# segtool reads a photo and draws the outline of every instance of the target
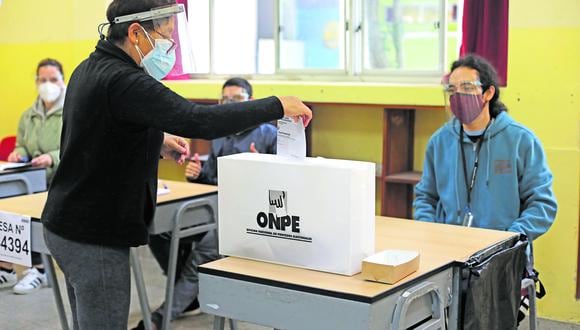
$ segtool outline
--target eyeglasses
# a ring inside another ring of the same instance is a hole
[[[172,45],[168,48],[167,53],[168,54],[173,50],[175,49],[177,45],[176,45],[175,41],[171,38],[166,36],[160,32],[155,30],[154,32],[158,34],[164,39],[170,41]]]
[[[226,104],[237,103],[247,101],[249,100],[249,95],[246,93],[242,93],[240,94],[234,95],[230,97],[222,97],[220,100],[220,104]]]
[[[480,81],[463,81],[456,85],[454,84],[444,83],[443,86],[445,93],[450,96],[456,93],[460,93],[473,94],[478,93],[482,85]]]

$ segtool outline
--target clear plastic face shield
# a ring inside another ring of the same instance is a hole
[[[192,44],[188,29],[188,24],[184,5],[180,4],[154,8],[149,11],[120,16],[114,19],[115,24],[134,22],[152,22],[154,31],[146,31],[151,42],[155,43],[154,39],[163,39],[171,41],[172,46],[167,48],[166,52],[175,52],[175,64],[167,76],[168,78],[181,76],[181,75],[193,73],[195,65],[194,61]]]

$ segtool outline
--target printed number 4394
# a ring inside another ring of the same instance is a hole
[[[18,253],[25,252],[28,256],[29,252],[28,242],[26,239],[23,243],[19,238],[15,238],[8,236],[4,236],[0,242],[0,248],[2,248],[10,252],[14,252]]]

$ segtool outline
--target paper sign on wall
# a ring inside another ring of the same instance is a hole
[[[31,233],[31,219],[29,216],[25,216],[4,212],[0,212],[0,260],[3,261],[23,265],[29,267],[31,266],[31,245],[30,241]]]

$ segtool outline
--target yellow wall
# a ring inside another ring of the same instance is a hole
[[[580,1],[571,0],[547,1],[540,0],[528,1],[510,1],[510,13],[508,83],[503,99],[516,119],[534,131],[542,142],[547,154],[549,164],[554,174],[554,189],[559,205],[557,219],[548,233],[536,241],[536,264],[549,293],[539,304],[540,316],[561,320],[580,322],[580,302],[574,298],[575,290],[578,248],[579,218],[579,159],[580,57]]]
[[[28,1],[5,0],[0,7],[0,66],[0,123],[0,137],[14,134],[21,113],[31,106],[36,97],[35,82],[36,65],[42,59],[49,57],[55,58],[63,64],[65,76],[67,80],[73,70],[88,54],[95,46],[97,39],[96,25],[104,20],[105,6],[105,1],[76,1],[68,0],[36,1],[32,3]]]
[[[537,265],[549,294],[539,302],[540,316],[559,320],[580,322],[580,303],[574,298],[578,247],[580,159],[579,143],[580,67],[580,0],[511,0],[510,5],[509,56],[509,86],[502,90],[502,97],[514,118],[534,131],[543,142],[554,177],[554,189],[559,202],[559,212],[555,223],[551,230],[535,244]],[[75,66],[91,52],[97,40],[96,25],[103,21],[106,1],[80,1],[68,0],[36,1],[33,8],[28,1],[4,0],[0,10],[0,87],[0,136],[13,134],[21,112],[32,103],[35,96],[34,81],[34,68],[40,59],[50,56],[63,61],[67,78]],[[315,120],[313,124],[313,154],[330,157],[357,159],[381,163],[382,112],[353,106],[339,108],[321,107],[315,109]],[[409,86],[382,84],[268,82],[255,81],[255,93],[257,97],[272,95],[296,95],[311,102],[442,105],[441,92],[439,86]],[[446,120],[446,114],[442,111],[421,110],[416,113],[414,169],[421,170],[425,145],[432,132]],[[171,88],[190,98],[216,98],[222,81],[169,82]],[[164,163],[160,170],[169,177],[179,177],[179,171]]]

